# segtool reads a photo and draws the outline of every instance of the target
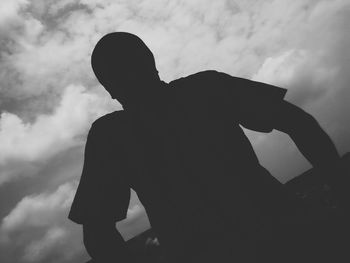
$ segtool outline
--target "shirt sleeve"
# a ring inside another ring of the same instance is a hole
[[[97,218],[116,222],[126,218],[127,211],[130,199],[130,188],[125,179],[125,169],[123,163],[123,156],[121,151],[110,146],[114,144],[110,142],[103,129],[98,129],[94,123],[89,132],[85,148],[83,169],[78,188],[72,204],[68,218],[74,222],[82,225],[87,220]]]
[[[220,100],[222,100],[229,115],[233,118],[240,124],[246,128],[261,132],[271,132],[274,128],[274,123],[275,115],[278,113],[280,106],[284,101],[284,97],[287,91],[286,89],[263,83],[241,78],[234,77],[224,73],[217,72],[216,81],[215,80],[216,85],[220,85]]]

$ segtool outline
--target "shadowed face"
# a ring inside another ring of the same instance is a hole
[[[129,33],[121,32],[116,32],[105,35],[96,45],[93,51],[91,61],[94,72],[97,78],[110,94],[112,98],[117,99],[122,105],[136,105],[140,103],[151,94],[153,94],[156,89],[159,85],[160,81],[152,52],[148,48],[141,39],[136,36]]]

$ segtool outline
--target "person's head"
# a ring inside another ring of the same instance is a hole
[[[122,32],[114,32],[106,35],[101,38],[96,45],[92,53],[91,62],[94,73],[99,81],[114,98],[124,105],[136,103],[140,100],[153,88],[158,84],[160,80],[157,71],[153,54],[150,50],[140,38],[130,33]]]

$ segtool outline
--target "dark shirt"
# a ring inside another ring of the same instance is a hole
[[[87,218],[102,217],[109,220],[120,221],[126,217],[130,196],[130,188],[134,189],[145,208],[153,229],[157,232],[161,244],[172,254],[186,254],[189,246],[192,254],[196,254],[211,242],[223,244],[230,244],[237,249],[244,242],[249,243],[250,236],[258,230],[261,218],[272,216],[283,206],[282,197],[282,185],[261,166],[248,139],[239,125],[259,132],[269,132],[273,130],[273,119],[287,90],[265,84],[235,77],[215,71],[204,71],[164,84],[166,95],[160,103],[158,117],[146,112],[137,117],[126,110],[110,113],[95,121],[90,130],[86,145],[84,166],[80,182],[69,216],[76,223],[83,224]]]

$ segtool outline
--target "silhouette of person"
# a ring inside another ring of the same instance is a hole
[[[312,116],[296,106],[284,100],[286,89],[233,76],[213,70],[204,71],[166,83],[160,80],[152,52],[138,36],[124,32],[114,32],[106,35],[96,44],[91,57],[93,71],[99,81],[114,99],[118,100],[123,106],[123,110],[110,113],[96,120],[91,126],[86,144],[84,165],[80,182],[68,217],[73,221],[83,225],[84,243],[87,251],[95,262],[137,262],[137,258],[129,252],[125,242],[116,228],[115,223],[126,218],[131,189],[135,190],[145,209],[168,262],[261,262],[255,249],[263,240],[255,239],[263,225],[293,206],[282,186],[260,163],[240,125],[251,130],[267,133],[275,129],[287,133],[310,163],[320,169],[328,169],[331,163],[339,158],[336,148],[329,137]]]

